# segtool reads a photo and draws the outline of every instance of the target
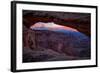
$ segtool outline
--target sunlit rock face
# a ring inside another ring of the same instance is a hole
[[[76,29],[65,26],[59,25],[52,22],[45,23],[41,22],[38,22],[34,24],[30,27],[30,29],[26,30],[29,32],[23,36],[24,38],[24,43],[27,43],[24,46],[23,55],[24,59],[23,57],[23,62],[31,62],[48,61],[54,61],[58,60],[56,61],[63,60],[77,60],[86,59],[90,59],[91,55],[90,54],[90,41],[89,37],[88,37],[82,33],[81,33],[77,30]],[[26,33],[26,31],[23,32]]]

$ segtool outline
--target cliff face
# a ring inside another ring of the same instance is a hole
[[[64,60],[72,60],[85,59],[89,59],[90,57],[90,41],[88,37],[83,34],[79,32],[70,32],[70,31],[66,33],[54,32],[55,31],[41,30],[31,30],[27,28],[24,25],[23,30],[24,28],[23,33],[23,62],[31,62],[46,61]]]

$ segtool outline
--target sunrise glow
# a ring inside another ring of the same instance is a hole
[[[45,22],[38,22],[34,24],[30,27],[31,29],[36,28],[47,28],[51,30],[57,29],[56,30],[58,29],[62,29],[67,30],[76,31],[77,32],[79,30],[69,27],[56,24],[53,22],[43,23]]]

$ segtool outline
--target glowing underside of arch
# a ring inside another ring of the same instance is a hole
[[[39,28],[47,28],[51,30],[52,30],[56,29],[54,30],[61,29],[67,30],[74,31],[78,32],[78,30],[70,27],[57,24],[56,24],[52,22],[45,23],[43,22],[38,22],[34,24],[30,27],[30,29]]]

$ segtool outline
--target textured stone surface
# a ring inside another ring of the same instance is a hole
[[[35,61],[33,62],[42,61],[48,61],[63,60],[72,60],[85,59],[89,59],[90,57],[90,42],[89,38],[85,35],[79,32],[75,32],[69,31],[67,33],[63,33],[51,31],[45,30],[39,31],[41,30],[33,30],[27,29],[25,26],[24,28],[24,34],[23,32],[24,36],[22,37],[24,37],[23,41],[24,45],[23,52],[23,62],[30,62]],[[25,31],[26,28],[27,31]]]
[[[65,12],[61,12],[43,11],[39,11],[23,10],[23,62],[32,62],[47,61],[64,60],[73,60],[90,59],[91,57],[90,53],[91,49],[90,45],[91,39],[90,41],[91,35],[91,30],[90,32],[91,22],[91,15],[88,13],[83,13]],[[65,34],[66,33],[62,33],[51,31],[43,31],[31,30],[29,29],[30,27],[31,26],[37,22],[53,22],[60,25],[68,26],[72,28],[76,29],[80,32],[70,32],[70,31]]]

